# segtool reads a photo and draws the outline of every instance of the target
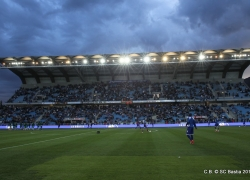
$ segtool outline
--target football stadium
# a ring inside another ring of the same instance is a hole
[[[44,179],[48,180],[65,179],[186,179],[250,179],[250,144],[249,140],[250,110],[249,102],[250,98],[250,80],[242,78],[244,72],[250,64],[250,49],[246,48],[239,49],[226,49],[191,51],[167,52],[157,52],[122,54],[69,55],[47,56],[0,57],[0,71],[9,70],[19,77],[22,83],[9,100],[0,104],[0,141],[0,169],[1,179],[7,180],[14,179]],[[194,144],[186,136],[187,129],[186,124],[189,115],[195,120],[197,128],[193,132]],[[219,129],[214,129],[217,122]]]

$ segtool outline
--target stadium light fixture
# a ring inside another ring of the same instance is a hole
[[[131,61],[132,60],[128,57],[122,57],[119,59],[119,63],[122,64],[129,64]]]
[[[83,61],[83,64],[87,64],[88,62],[85,58]]]
[[[145,57],[143,58],[145,59],[143,59],[145,63],[149,63],[150,62],[150,58],[147,56]]]
[[[205,57],[203,53],[200,53],[199,56],[199,60],[201,61],[205,59]]]
[[[223,57],[222,53],[221,55],[219,55],[220,58],[224,58]]]
[[[163,58],[164,63],[165,62],[169,59],[165,56]]]
[[[180,59],[182,61],[186,60],[186,57],[185,56],[181,56]]]
[[[129,57],[125,57],[124,62],[126,63],[124,64],[129,64],[131,60],[130,59]]]
[[[121,64],[124,64],[124,58],[122,56],[119,60],[120,65]]]
[[[100,62],[102,64],[104,64],[105,63],[105,59],[101,59]]]

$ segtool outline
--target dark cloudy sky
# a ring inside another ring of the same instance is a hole
[[[141,52],[170,51],[235,48],[250,48],[250,0],[0,0],[0,57],[16,56],[65,55],[92,54],[126,53]],[[19,79],[7,70],[0,70],[0,99],[6,101],[14,90],[20,87],[21,83]],[[250,76],[250,73],[245,73],[244,77]]]

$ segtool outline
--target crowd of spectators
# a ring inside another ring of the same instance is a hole
[[[42,107],[36,106],[27,106],[23,107],[13,106],[8,106],[2,105],[0,109],[0,119],[1,123],[15,122],[18,123],[24,122],[29,123],[35,122],[35,120],[39,118],[43,113],[44,112]]]
[[[207,106],[199,104],[187,105],[189,104],[134,104],[130,105],[118,104],[116,105],[82,105],[60,106],[26,106],[20,107],[3,105],[0,111],[0,121],[3,123],[7,123],[11,122],[22,123],[27,122],[31,123],[36,122],[41,122],[46,125],[51,124],[61,124],[80,123],[85,124],[91,122],[95,124],[130,124],[139,121],[145,120],[149,123],[178,123],[185,122],[188,114],[192,112],[193,116],[200,117],[196,120],[199,122],[213,122],[217,118],[222,118],[220,115],[222,111],[218,105]],[[229,118],[224,118],[224,116],[222,120],[231,121]],[[73,121],[77,118],[82,119],[81,121]],[[216,112],[214,116],[212,112]]]
[[[242,82],[226,82],[222,81],[220,82],[216,81],[215,83],[210,83],[211,86],[216,93],[218,98],[224,97],[229,98],[243,98],[250,97],[250,90],[246,84]]]
[[[158,99],[163,100],[194,99],[203,101],[220,98],[221,96],[234,98],[238,97],[242,98],[250,96],[249,88],[245,84],[240,82],[234,83],[216,81],[212,82],[190,81],[180,82],[152,83],[146,80],[140,81],[119,81],[101,82],[89,84],[75,84],[37,87],[29,88],[20,87],[8,101],[8,103],[27,103],[36,102],[40,103],[47,102],[57,102],[61,103],[70,102],[116,101],[121,101],[122,99],[135,100],[147,100]],[[23,122],[28,122],[30,123],[39,121],[45,124],[72,123],[72,121],[65,122],[65,118],[73,119],[78,118],[84,119],[80,123],[85,123],[92,122],[96,124],[110,124],[133,123],[138,120],[144,120],[155,123],[179,123],[185,120],[187,114],[191,113],[196,116],[202,116],[207,118],[196,119],[201,122],[212,122],[216,117],[228,121],[232,121],[228,115],[230,110],[239,121],[245,120],[248,121],[250,117],[250,108],[248,104],[231,105],[225,110],[219,105],[214,104],[209,106],[198,104],[194,105],[182,104],[132,104],[127,105],[123,104],[109,105],[83,105],[60,106],[20,106],[22,107],[7,105],[2,106],[0,110],[0,121],[3,123],[14,122],[18,123]]]
[[[239,121],[245,121],[243,120],[248,121],[250,118],[250,105],[247,103],[240,103],[236,104],[230,104],[229,107],[230,109],[235,115]]]
[[[206,82],[191,82],[193,81],[180,82],[176,81],[178,82],[170,83],[164,83],[163,86],[163,91],[161,96],[160,97],[168,99],[197,99],[203,101],[204,101],[215,98],[213,94],[211,89],[208,86]]]
[[[171,100],[186,99],[194,99],[204,101],[216,98],[213,93],[213,84],[211,84],[211,89],[209,86],[209,82],[195,82],[191,81],[179,82],[153,83],[146,81],[111,81],[106,83],[102,82],[95,83],[89,84],[77,84],[49,86],[26,88],[21,87],[8,101],[8,103],[19,103],[42,102],[57,102],[61,103],[68,102],[82,102],[105,101],[120,101],[124,98],[135,100],[169,99]],[[240,85],[238,90],[244,92],[249,91],[245,87],[243,91]]]

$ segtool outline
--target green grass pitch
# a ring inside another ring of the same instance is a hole
[[[214,131],[214,127],[201,127],[196,130],[194,136],[195,144],[191,145],[185,134],[186,130],[183,126],[179,128],[150,128],[151,133],[147,132],[141,133],[140,129],[99,129],[100,134],[97,134],[98,129],[60,129],[36,131],[27,130],[27,131],[0,130],[0,179],[7,180],[31,179],[34,180],[72,180],[95,179],[108,180],[113,179],[117,180],[124,179],[128,180],[139,179],[143,180],[188,179],[250,179],[250,127],[221,127],[219,133]],[[232,174],[228,170],[234,170],[237,174]]]

